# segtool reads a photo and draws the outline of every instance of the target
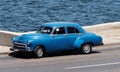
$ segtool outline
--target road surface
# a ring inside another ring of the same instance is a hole
[[[120,45],[116,45],[118,46],[105,46],[94,48],[92,54],[84,55],[85,54],[71,53],[66,54],[68,53],[51,55],[53,54],[49,55],[46,55],[45,57],[37,59],[32,57],[33,56],[18,56],[14,53],[12,53],[8,55],[0,55],[0,72],[120,72]]]

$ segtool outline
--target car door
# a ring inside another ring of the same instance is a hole
[[[53,47],[54,49],[59,51],[60,50],[66,50],[68,47],[67,41],[68,43],[66,36],[66,34],[65,27],[59,27],[54,30],[52,39],[53,43]]]
[[[81,34],[79,30],[77,28],[73,27],[67,27],[67,38],[68,44],[70,49],[73,49],[73,45],[76,39],[80,36],[81,36]]]

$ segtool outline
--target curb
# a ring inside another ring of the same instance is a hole
[[[0,55],[5,55],[11,53],[9,52],[2,52],[4,53],[0,53]]]

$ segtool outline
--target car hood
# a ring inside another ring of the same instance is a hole
[[[26,41],[36,39],[40,39],[49,35],[46,34],[34,33],[31,34],[24,34],[20,36],[19,36],[18,40],[21,41]]]

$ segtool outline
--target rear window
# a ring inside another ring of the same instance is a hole
[[[67,27],[67,32],[71,34],[72,33],[79,33],[79,30],[77,28],[71,27]]]

